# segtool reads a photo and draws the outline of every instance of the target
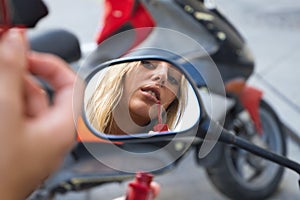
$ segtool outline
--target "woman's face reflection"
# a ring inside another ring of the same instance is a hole
[[[120,104],[129,107],[129,112],[132,119],[137,125],[142,126],[148,123],[152,119],[158,117],[157,109],[157,105],[160,104],[163,106],[163,109],[167,109],[168,107],[174,100],[178,96],[179,86],[180,88],[182,74],[168,63],[161,61],[155,61],[142,60],[139,65],[128,72],[125,77],[124,83],[125,83],[123,95]]]

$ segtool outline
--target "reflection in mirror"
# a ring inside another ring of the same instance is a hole
[[[89,81],[86,88],[84,102],[86,119],[94,129],[102,133],[113,135],[123,135],[141,133],[157,134],[161,132],[176,131],[182,131],[191,128],[199,120],[200,109],[195,92],[181,71],[165,61],[157,60],[140,60],[112,65],[97,72]]]

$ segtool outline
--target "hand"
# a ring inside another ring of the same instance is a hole
[[[50,175],[53,171],[57,169],[64,157],[65,153],[69,151],[75,141],[75,128],[72,111],[72,104],[73,86],[76,76],[68,67],[67,63],[52,55],[29,52],[27,43],[24,34],[19,30],[13,29],[2,35],[0,42],[0,134],[0,170],[1,176],[0,189],[1,199],[24,199]],[[41,87],[31,78],[32,74],[38,75],[50,83],[55,91],[54,103],[50,106],[48,103],[48,97]]]

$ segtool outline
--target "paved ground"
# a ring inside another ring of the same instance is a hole
[[[238,28],[247,41],[254,54],[256,61],[256,69],[255,73],[251,79],[251,83],[264,90],[266,99],[275,109],[278,112],[281,119],[295,134],[293,140],[289,138],[288,143],[289,150],[287,156],[300,162],[299,151],[299,143],[295,143],[300,135],[300,103],[299,86],[300,68],[299,64],[300,52],[300,0],[266,0],[262,1],[258,0],[236,0],[232,1],[222,0],[216,0],[219,7]],[[79,0],[75,2],[71,0],[47,0],[52,14],[40,24],[40,28],[56,27],[60,24],[64,27],[66,27],[78,34],[82,44],[88,44],[93,41],[101,9],[101,2],[94,0]],[[161,184],[163,188],[159,200],[175,199],[197,199],[216,200],[227,199],[210,185],[203,169],[196,166],[190,154],[174,171],[156,178]],[[79,199],[111,199],[124,193],[125,183],[121,184],[111,184],[83,193],[74,193],[57,197],[56,199],[70,199],[74,200]],[[295,200],[300,198],[300,192],[297,185],[298,175],[291,171],[287,170],[283,180],[279,192],[269,199],[284,199]]]

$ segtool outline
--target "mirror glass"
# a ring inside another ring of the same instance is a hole
[[[181,70],[166,61],[155,59],[142,59],[132,61],[120,62],[98,70],[89,78],[86,87],[84,97],[84,116],[89,126],[97,133],[102,134],[118,136],[123,135],[131,135],[138,136],[138,134],[149,135],[171,132],[179,132],[187,130],[191,128],[198,122],[200,115],[200,108],[196,93],[193,88],[188,79]]]

